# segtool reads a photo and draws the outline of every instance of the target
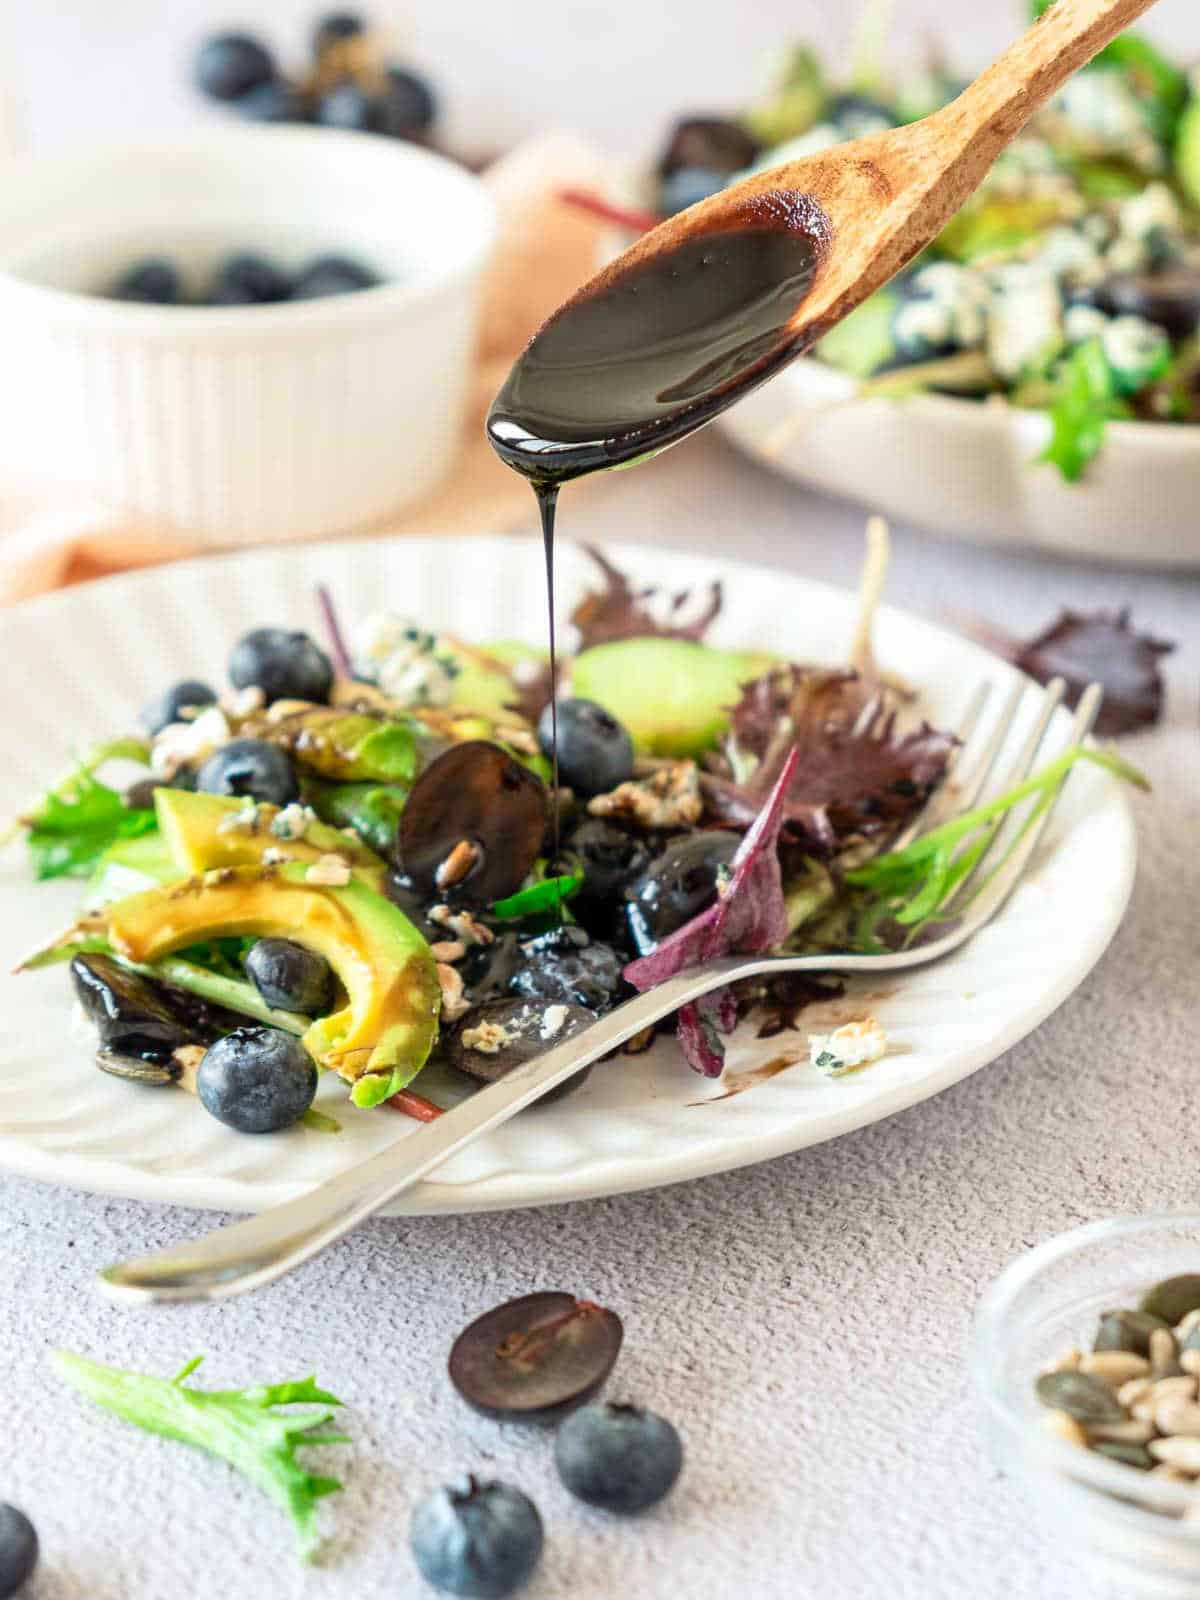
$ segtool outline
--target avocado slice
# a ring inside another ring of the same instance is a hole
[[[347,1005],[312,1023],[302,1041],[319,1066],[335,1072],[352,1085],[352,1099],[359,1105],[374,1105],[407,1084],[423,1066],[436,1038],[441,995],[436,966],[426,941],[394,904],[358,881],[335,887],[307,881],[308,865],[299,862],[275,868],[236,866],[131,896],[110,908],[107,931],[113,951],[131,961],[147,965],[204,940],[233,936],[286,937],[318,952],[332,965],[346,992]]]
[[[1200,209],[1200,96],[1191,100],[1180,119],[1177,130],[1174,154],[1174,165],[1177,178],[1191,207]]]
[[[116,840],[101,856],[87,886],[81,908],[86,913],[144,889],[175,880],[186,875],[179,867],[161,833],[157,831],[130,839]]]
[[[246,803],[238,798],[161,787],[155,791],[155,804],[161,837],[178,867],[177,876],[187,876],[229,866],[262,866],[264,850],[276,850],[289,860],[309,862],[334,852],[347,860],[355,877],[381,893],[387,869],[385,864],[367,845],[336,828],[315,820],[308,823],[301,838],[287,839],[276,836],[270,828],[281,808],[262,802],[255,807],[252,820],[230,827],[230,817],[244,813]]]
[[[867,379],[896,353],[892,333],[892,322],[899,299],[894,289],[884,288],[872,295],[831,330],[819,343],[815,352],[822,361],[858,379]]]
[[[644,637],[611,642],[583,652],[572,664],[572,691],[575,696],[596,701],[627,726],[639,753],[668,757],[695,757],[710,749],[728,726],[728,709],[738,702],[742,685],[766,672],[778,659],[765,653],[723,651],[690,641],[670,638]]]
[[[523,664],[541,666],[546,661],[546,653],[519,641],[498,641],[480,646],[472,646],[457,640],[444,639],[443,644],[459,669],[453,683],[450,706],[495,716],[510,709],[516,697],[510,669]]]

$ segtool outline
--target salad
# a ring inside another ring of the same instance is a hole
[[[1072,80],[998,160],[979,190],[923,255],[817,345],[816,356],[857,380],[865,393],[899,396],[924,390],[1007,402],[1050,412],[1054,431],[1045,455],[1070,481],[1079,478],[1102,446],[1106,422],[1120,418],[1179,424],[1200,423],[1200,78],[1136,33],[1120,36]],[[687,116],[675,124],[656,164],[652,222],[698,202],[744,175],[930,114],[957,96],[965,84],[936,57],[917,70],[888,74],[881,65],[881,14],[877,6],[869,14],[855,68],[844,83],[831,78],[813,49],[800,45],[786,54],[771,92],[736,116]],[[1032,0],[1036,16],[1053,1]]]
[[[303,632],[261,626],[234,644],[225,692],[191,677],[172,684],[142,713],[142,733],[109,738],[19,820],[35,875],[85,880],[77,918],[25,959],[25,971],[66,965],[105,1072],[149,1086],[190,1088],[217,1119],[245,1133],[329,1121],[312,1108],[319,1077],[339,1080],[357,1107],[388,1105],[430,1120],[442,1107],[410,1086],[430,1059],[443,1064],[436,1082],[489,1082],[681,968],[733,952],[881,950],[925,935],[944,921],[954,888],[1008,808],[1050,789],[1080,756],[1130,775],[1123,762],[1100,751],[1071,749],[1018,789],[895,850],[891,843],[944,781],[956,740],[920,719],[911,692],[880,675],[871,650],[871,615],[886,566],[886,531],[875,523],[852,658],[836,668],[705,643],[723,594],[661,596],[634,584],[595,551],[599,579],[572,611],[576,645],[555,685],[543,650],[510,640],[479,646],[388,610],[362,620],[347,643],[327,592],[320,592],[328,649]],[[702,1074],[720,1075],[726,1035],[751,1011],[765,1034],[793,1026],[813,979],[784,974],[721,990],[672,1020],[685,1059]],[[812,1060],[834,1075],[877,1058],[879,1040],[829,1038]]]

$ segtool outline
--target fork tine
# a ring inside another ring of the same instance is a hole
[[[958,794],[950,781],[978,724],[992,692],[990,683],[982,680],[975,688],[956,733],[957,743],[951,751],[942,780],[931,799],[903,830],[886,846],[889,851],[902,850],[921,834],[940,824],[959,808]]]
[[[969,810],[977,803],[987,781],[1006,743],[1027,687],[1026,680],[1020,677],[1010,691],[996,724],[970,774],[959,786],[955,795],[952,815]]]
[[[1033,723],[1011,764],[997,781],[996,792],[1000,795],[1029,777],[1054,715],[1064,696],[1066,685],[1062,677],[1055,677],[1046,686]],[[995,849],[998,841],[1012,832],[1010,825],[1020,826],[1010,818],[995,827],[977,859],[953,898],[957,901],[969,896],[971,883],[981,881],[980,874],[988,858]]]
[[[966,919],[969,931],[973,931],[991,919],[1002,906],[1024,873],[1062,793],[1066,780],[1066,774],[1045,798],[1044,809],[1030,825],[1024,826],[1017,815],[1013,815],[1003,831],[1005,836],[1014,836],[1010,852],[997,870],[993,879],[982,888]],[[1067,742],[1068,746],[1083,743],[1091,732],[1103,698],[1103,687],[1094,682],[1086,689],[1079,702]],[[969,893],[970,877],[959,890]]]

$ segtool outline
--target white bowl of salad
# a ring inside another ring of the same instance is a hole
[[[725,415],[721,425],[745,449],[801,482],[936,529],[975,538],[1028,542],[1117,561],[1200,565],[1200,530],[1195,511],[1200,477],[1200,79],[1138,34],[1125,34],[1073,80],[996,164],[982,187],[928,251],[830,334],[815,350]],[[765,168],[925,114],[952,99],[962,85],[938,65],[894,77],[861,62],[849,86],[833,84],[811,49],[790,51],[769,96],[734,117],[687,116],[675,124],[655,169],[651,205],[658,216],[697,202],[751,168]]]

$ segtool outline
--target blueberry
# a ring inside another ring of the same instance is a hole
[[[315,1095],[318,1078],[316,1066],[298,1039],[279,1030],[260,1026],[239,1027],[210,1046],[201,1061],[196,1080],[198,1096],[206,1109],[219,1121],[243,1133],[256,1134],[275,1132],[294,1124],[309,1108]]]
[[[181,280],[178,270],[172,262],[163,258],[147,258],[134,264],[118,277],[109,291],[111,297],[129,302],[152,304],[177,304],[181,297]]]
[[[627,914],[629,927],[636,948],[643,955],[710,905],[716,896],[720,874],[730,864],[740,842],[739,836],[725,830],[708,830],[676,837],[629,888]]]
[[[182,680],[171,687],[162,695],[146,706],[140,715],[143,724],[151,736],[157,735],[167,725],[183,720],[183,712],[189,708],[201,708],[214,704],[217,698],[210,686],[198,680]]]
[[[269,124],[303,122],[309,120],[309,106],[304,96],[292,85],[282,80],[274,79],[257,86],[238,98],[234,105],[235,110],[247,120]]]
[[[625,891],[644,871],[651,859],[651,852],[644,839],[600,818],[588,818],[567,838],[566,847],[575,858],[584,875],[583,885],[571,901],[572,912],[587,930],[606,938],[616,935],[622,914]]]
[[[425,79],[403,68],[392,66],[387,69],[385,85],[375,104],[375,126],[379,132],[395,137],[412,138],[426,133],[434,122],[437,111],[436,99]]]
[[[301,299],[322,297],[374,287],[380,280],[372,270],[354,259],[338,255],[329,255],[313,259],[299,274],[293,287],[292,299]]]
[[[37,1533],[27,1516],[20,1510],[6,1503],[0,1503],[0,1600],[5,1600],[16,1593],[32,1574],[38,1560],[39,1544]]]
[[[228,669],[231,682],[236,688],[261,687],[269,703],[284,698],[323,704],[328,701],[333,679],[333,670],[329,659],[306,633],[274,627],[256,629],[240,638],[231,656]]]
[[[724,188],[729,176],[706,168],[696,167],[684,167],[676,170],[665,177],[659,182],[657,205],[661,215],[670,216],[704,200]]]
[[[665,1418],[633,1406],[598,1402],[578,1410],[561,1425],[555,1440],[555,1463],[564,1486],[580,1499],[605,1510],[628,1513],[642,1510],[661,1500],[674,1484],[682,1467],[682,1445],[678,1432]]]
[[[522,962],[509,981],[510,992],[550,1004],[562,1003],[584,1007],[600,1014],[615,1005],[622,988],[622,959],[609,944],[591,940],[583,928],[570,924],[564,924],[521,943]]]
[[[854,139],[894,127],[896,119],[891,109],[872,97],[856,93],[846,93],[833,97],[823,118],[834,125],[843,139]]]
[[[409,1537],[414,1558],[423,1577],[439,1591],[476,1600],[500,1600],[518,1590],[530,1577],[540,1558],[543,1539],[542,1521],[535,1505],[521,1490],[500,1482],[481,1482],[469,1476],[452,1485],[437,1489],[417,1504],[410,1520]]]
[[[321,1015],[331,1007],[333,991],[333,972],[328,962],[318,954],[295,942],[281,938],[262,938],[252,946],[244,961],[245,970],[268,1005],[313,1016]]]
[[[355,12],[341,11],[327,14],[318,19],[313,31],[312,42],[313,54],[319,58],[329,47],[338,45],[365,32],[365,24],[363,18]]]
[[[199,769],[196,786],[200,791],[229,796],[247,796],[255,800],[283,806],[298,798],[299,787],[291,761],[283,750],[263,740],[244,738],[231,741],[217,750]]]
[[[612,789],[632,776],[634,757],[632,738],[621,723],[597,703],[584,699],[562,699],[557,702],[558,769],[560,781],[582,795],[595,795]],[[553,708],[548,705],[542,712],[538,725],[538,741],[548,758],[553,750]]]
[[[323,126],[360,131],[370,131],[374,122],[374,103],[358,84],[351,82],[343,82],[334,85],[319,97],[316,105],[315,121]]]
[[[275,73],[274,61],[268,49],[256,38],[242,33],[230,32],[212,36],[201,45],[194,62],[194,77],[201,91],[212,98],[223,101],[239,100],[251,91],[273,80]]]
[[[273,262],[265,257],[251,253],[241,253],[228,258],[219,267],[210,297],[211,303],[218,305],[235,305],[272,303],[287,300],[291,287],[289,277]]]

